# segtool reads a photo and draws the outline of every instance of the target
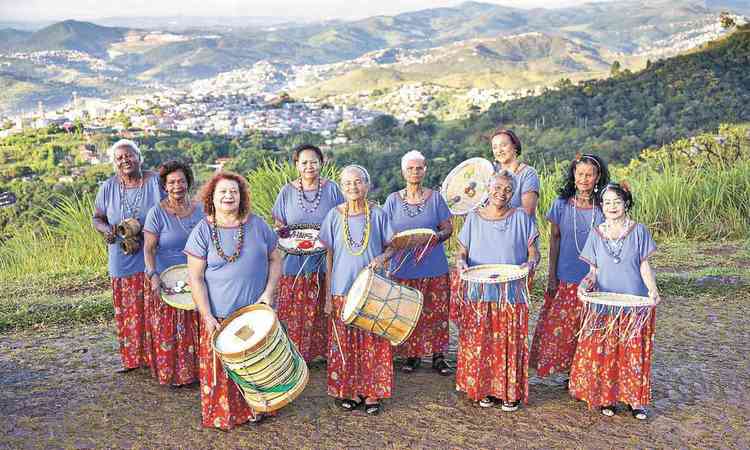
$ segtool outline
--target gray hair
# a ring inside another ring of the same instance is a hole
[[[341,171],[341,175],[343,175],[343,173],[347,171],[356,170],[360,172],[362,176],[364,182],[369,186],[370,186],[370,176],[368,171],[363,167],[359,165],[353,164],[344,167]]]
[[[406,171],[406,164],[410,161],[424,161],[426,168],[426,159],[422,153],[417,150],[412,150],[403,155],[401,162],[401,167],[402,171]]]
[[[517,177],[510,171],[506,169],[501,169],[493,174],[488,181],[488,188],[490,188],[496,183],[498,179],[505,179],[509,181],[511,186],[514,193],[516,189],[516,183]]]
[[[134,141],[127,139],[120,139],[112,145],[108,151],[108,155],[115,169],[117,168],[115,157],[115,153],[118,148],[126,147],[130,149],[137,157],[140,165],[143,161],[143,157],[141,152],[137,145]]]

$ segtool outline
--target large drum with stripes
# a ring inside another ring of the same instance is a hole
[[[293,401],[304,389],[308,381],[308,369],[305,362],[292,342],[287,336],[273,309],[264,304],[255,304],[237,310],[223,321],[213,336],[212,346],[221,359],[228,377],[237,384],[247,402],[256,412],[267,412],[278,410]]]

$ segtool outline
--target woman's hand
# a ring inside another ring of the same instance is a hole
[[[106,243],[109,244],[114,244],[116,241],[117,236],[116,231],[116,225],[111,225],[110,228],[109,232],[105,233],[104,234],[104,238]]]
[[[152,274],[149,280],[150,282],[153,295],[157,296],[160,294],[161,286],[161,282],[160,277],[158,273],[153,273],[155,274]]]
[[[384,269],[387,258],[384,254],[381,254],[372,259],[368,265],[369,268],[376,271]]]
[[[467,261],[461,258],[456,259],[456,267],[459,273],[460,274],[461,274],[468,269],[468,266]]]
[[[653,291],[649,291],[648,295],[650,299],[654,302],[655,305],[657,305],[661,302],[661,298],[659,292],[655,290],[651,290]]]
[[[273,306],[273,301],[272,297],[264,293],[260,297],[257,303],[261,303],[271,307]]]
[[[210,337],[219,326],[219,323],[213,315],[209,313],[209,314],[205,315],[203,319],[203,324],[208,334]]]
[[[330,315],[332,311],[332,296],[329,289],[326,294],[326,297],[324,307],[324,313],[328,315]]]
[[[559,286],[559,281],[556,276],[557,275],[551,275],[548,277],[548,281],[546,291],[547,294],[554,297],[555,296]]]

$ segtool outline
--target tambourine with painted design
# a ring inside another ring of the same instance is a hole
[[[323,253],[327,250],[319,239],[320,225],[316,224],[293,224],[277,229],[278,238],[278,247],[288,254],[302,256],[314,255]]]

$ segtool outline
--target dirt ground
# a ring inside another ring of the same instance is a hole
[[[341,413],[325,393],[325,367],[322,363],[312,364],[310,381],[302,396],[276,416],[258,425],[244,425],[230,432],[201,428],[198,387],[174,389],[157,385],[145,369],[122,375],[112,373],[120,366],[113,324],[52,327],[0,334],[0,448],[372,448],[750,448],[750,329],[745,315],[750,304],[750,287],[745,279],[735,285],[697,282],[689,276],[674,273],[670,260],[664,259],[660,281],[666,298],[658,310],[653,375],[653,400],[650,420],[640,423],[622,409],[610,419],[571,399],[557,379],[531,379],[530,404],[514,413],[505,413],[498,409],[480,409],[455,390],[454,377],[441,377],[424,368],[410,376],[397,371],[395,393],[379,417],[367,417],[363,412]],[[532,315],[535,319],[541,302],[538,296]]]

